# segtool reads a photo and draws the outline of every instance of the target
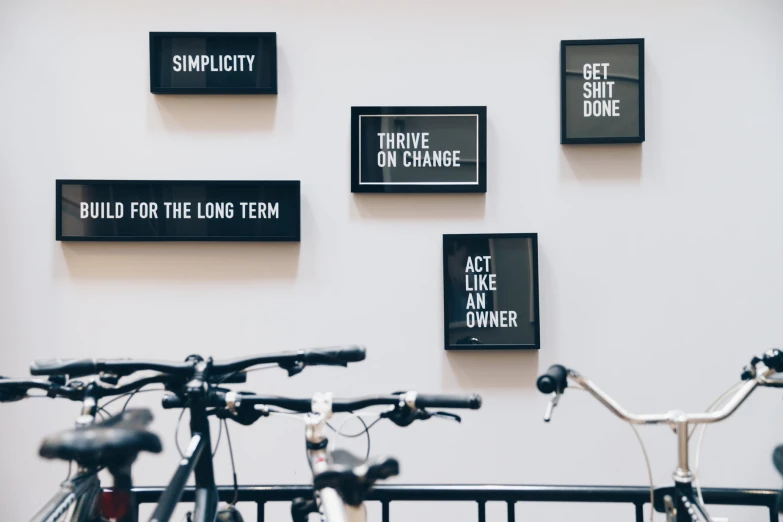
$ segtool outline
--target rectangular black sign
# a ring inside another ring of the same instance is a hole
[[[487,234],[443,235],[444,314],[445,350],[493,350],[538,349],[540,344],[537,234]]]
[[[612,40],[578,40],[561,42],[561,144],[613,143],[639,143],[645,141],[644,80],[644,39],[616,39]]]
[[[156,94],[277,94],[276,33],[266,33],[150,32],[150,91]]]
[[[474,107],[352,107],[352,167],[352,192],[380,192],[384,193],[403,192],[469,192],[486,193],[486,106]]]
[[[145,181],[113,180],[56,180],[56,240],[64,241],[300,241],[300,181]]]

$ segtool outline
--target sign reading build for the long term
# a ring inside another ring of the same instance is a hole
[[[151,32],[150,37],[150,88],[152,93],[161,94],[277,94],[276,33],[167,33]]]
[[[56,240],[61,241],[300,241],[300,181],[142,181],[112,180],[56,180]]]
[[[486,192],[486,107],[352,107],[352,192]]]

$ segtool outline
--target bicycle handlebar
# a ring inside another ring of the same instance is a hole
[[[85,399],[88,395],[97,399],[112,396],[123,395],[150,384],[167,382],[167,375],[159,374],[153,376],[137,379],[119,386],[91,385],[75,381],[63,385],[55,382],[36,379],[30,380],[0,379],[0,402],[9,402],[23,399],[29,390],[38,389],[46,391],[48,396],[54,398],[58,397],[76,401]]]
[[[79,377],[104,373],[109,373],[119,376],[126,376],[136,372],[150,370],[173,376],[182,376],[186,377],[194,375],[196,365],[201,362],[201,358],[190,358],[183,362],[169,362],[123,359],[110,360],[100,359],[70,359],[38,360],[31,364],[31,375],[67,375],[71,377]],[[248,357],[229,361],[218,362],[208,361],[210,375],[224,377],[261,364],[277,364],[284,368],[292,368],[296,365],[334,365],[345,366],[349,363],[364,360],[366,353],[364,347],[354,346],[309,350]]]
[[[332,404],[332,412],[337,413],[351,412],[374,406],[390,405],[394,406],[403,404],[420,409],[425,408],[475,409],[479,409],[481,405],[481,398],[477,395],[464,396],[452,395],[421,395],[414,392],[409,393],[361,397],[353,399],[333,399]],[[274,406],[301,413],[312,413],[312,398],[298,399],[272,396],[242,395],[238,397],[244,404]]]
[[[714,412],[690,414],[674,411],[663,414],[636,414],[630,413],[611,397],[589,380],[585,378],[577,372],[558,365],[554,365],[538,379],[538,389],[545,394],[556,392],[556,397],[563,393],[568,378],[578,384],[618,417],[632,424],[668,424],[681,423],[702,424],[718,422],[730,416],[766,378],[775,373],[774,369],[765,367],[756,375],[741,386],[723,408]],[[546,421],[556,401],[547,410]],[[564,371],[564,378],[560,377]]]
[[[481,397],[475,394],[467,396],[439,394],[429,395],[408,392],[388,395],[369,396],[352,399],[332,399],[331,410],[335,413],[342,413],[351,412],[370,407],[387,405],[394,406],[406,406],[417,409],[432,408],[467,409],[475,410],[481,408]],[[301,413],[312,413],[313,398],[294,398],[275,396],[265,396],[242,392],[238,392],[235,397],[237,405],[241,404],[245,407],[264,406],[278,407],[289,411]],[[187,400],[173,393],[169,393],[163,396],[162,405],[164,409],[186,408]],[[206,403],[207,407],[223,408],[228,405],[227,394],[221,390],[214,390]]]

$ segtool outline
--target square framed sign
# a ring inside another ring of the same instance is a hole
[[[486,106],[434,107],[417,107],[352,107],[351,118],[351,191],[357,193],[486,193]]]
[[[538,263],[537,234],[533,233],[506,234],[447,234],[443,236],[444,330],[444,346],[446,350],[523,350],[540,348]]]
[[[644,39],[614,39],[610,40],[566,40],[561,42],[561,144],[634,143],[642,143],[645,139]]]

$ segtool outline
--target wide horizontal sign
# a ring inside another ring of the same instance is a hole
[[[61,241],[300,241],[300,181],[145,181],[113,180],[56,180],[56,240]]]
[[[352,192],[486,192],[486,107],[352,107]]]
[[[150,32],[150,91],[157,94],[277,94],[276,33],[175,33]]]

